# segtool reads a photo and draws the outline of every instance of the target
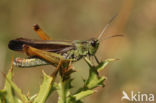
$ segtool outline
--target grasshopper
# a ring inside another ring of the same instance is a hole
[[[8,45],[8,47],[12,50],[17,51],[21,51],[26,53],[26,54],[30,57],[26,59],[24,58],[16,58],[14,61],[14,65],[20,67],[28,67],[44,65],[51,64],[55,66],[57,66],[58,65],[60,60],[63,61],[68,61],[74,62],[78,61],[83,58],[87,56],[93,56],[97,62],[98,64],[99,62],[99,61],[95,55],[100,43],[100,40],[105,31],[108,27],[114,18],[114,16],[106,25],[102,31],[97,38],[93,38],[88,40],[83,40],[65,41],[60,41],[52,40],[37,24],[33,26],[34,31],[39,35],[42,40],[38,40],[23,38],[18,38],[10,41]],[[116,35],[107,37],[108,38],[120,36],[123,36],[121,35]]]

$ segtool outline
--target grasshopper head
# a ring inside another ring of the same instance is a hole
[[[96,52],[99,46],[99,40],[98,40],[94,38],[89,40],[88,51],[89,55],[94,55]]]

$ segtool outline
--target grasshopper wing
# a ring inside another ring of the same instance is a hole
[[[72,42],[68,41],[69,42],[64,41],[60,41],[48,40],[35,40],[23,38],[16,38],[18,39],[11,40],[8,45],[8,46],[11,50],[18,51],[23,51],[23,45],[26,45],[31,46],[38,49],[51,52],[62,52],[60,51],[66,52],[63,50],[67,50],[72,49],[75,47]]]

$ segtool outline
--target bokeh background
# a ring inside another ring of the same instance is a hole
[[[139,91],[143,93],[152,93],[156,94],[156,57],[156,14],[156,0],[75,0],[15,0],[0,0],[0,72],[6,73],[10,67],[12,57],[22,56],[24,57],[22,53],[17,53],[8,49],[8,44],[9,40],[20,37],[25,37],[35,39],[39,39],[39,38],[32,29],[32,26],[37,23],[55,40],[86,40],[93,37],[97,37],[107,22],[116,14],[118,15],[103,37],[111,35],[124,33],[124,37],[114,38],[102,41],[99,49],[97,53],[98,58],[101,60],[108,58],[119,58],[120,60],[115,62],[108,66],[106,70],[100,74],[107,76],[106,86],[103,88],[98,88],[97,90],[98,92],[88,98],[84,99],[85,103],[121,103],[122,91],[125,90],[129,94],[132,90],[137,93]],[[39,86],[42,81],[42,70],[46,71],[47,73],[51,73],[53,70],[51,66],[43,66],[41,67],[36,67],[27,69],[15,68],[14,71],[14,80],[18,86],[22,89],[24,93],[30,92],[31,95],[35,93],[39,90]],[[73,84],[77,89],[82,83],[82,79],[87,77],[88,68],[86,64],[82,60],[74,64],[74,65],[78,72],[74,73],[71,77],[75,78]],[[54,92],[50,97],[46,103],[57,103],[57,96]],[[5,78],[0,73],[0,88],[2,89],[4,82]]]

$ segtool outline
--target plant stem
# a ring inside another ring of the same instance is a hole
[[[61,79],[59,85],[59,89],[57,90],[59,98],[58,103],[66,103],[66,99],[65,96],[66,98],[65,85],[65,81],[64,83],[63,79]]]
[[[62,96],[62,100],[63,102],[61,103],[65,103],[66,102],[65,97],[65,83],[62,78],[61,82],[61,86]]]

